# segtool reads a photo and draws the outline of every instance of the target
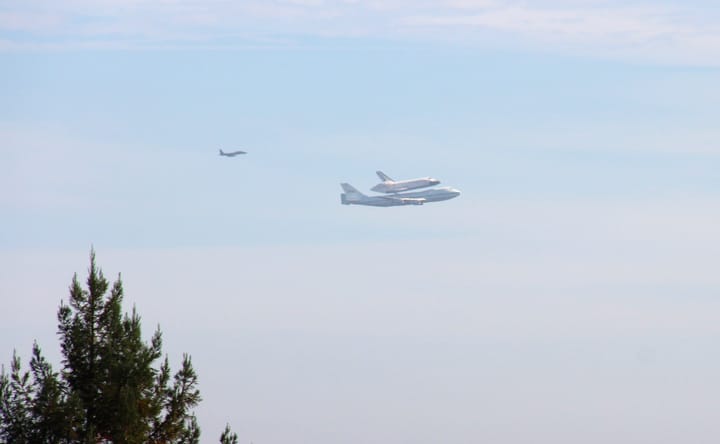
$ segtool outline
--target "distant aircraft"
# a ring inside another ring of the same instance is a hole
[[[428,187],[436,185],[440,183],[440,181],[436,179],[428,177],[399,181],[395,181],[381,171],[377,171],[376,173],[383,182],[371,188],[371,190],[384,193],[396,193],[415,189]]]
[[[233,157],[242,154],[248,154],[244,151],[238,151],[240,150],[226,153],[221,149],[219,150],[219,154],[220,156]]]
[[[401,193],[390,195],[368,196],[362,193],[348,183],[341,183],[344,193],[341,194],[341,203],[345,205],[363,205],[385,207],[392,206],[415,205],[422,205],[427,202],[432,202],[446,200],[454,198],[460,195],[460,191],[453,188],[447,187],[408,193]]]

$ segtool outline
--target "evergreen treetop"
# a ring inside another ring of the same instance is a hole
[[[84,289],[76,275],[72,279],[68,304],[61,303],[58,313],[58,330],[63,358],[61,371],[56,373],[44,358],[38,345],[34,343],[29,371],[22,371],[19,357],[14,353],[8,373],[3,365],[0,375],[0,444],[95,444],[102,443],[125,444],[194,444],[199,442],[200,430],[192,410],[201,401],[197,377],[189,355],[184,355],[180,369],[172,376],[167,356],[157,365],[162,355],[162,336],[158,327],[147,344],[142,338],[140,318],[134,307],[131,314],[122,314],[123,287],[120,277],[111,286],[95,263],[95,253],[91,250],[88,274]],[[229,426],[221,437],[227,436],[231,438]]]

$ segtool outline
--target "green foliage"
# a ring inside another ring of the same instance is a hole
[[[29,371],[22,372],[20,358],[14,353],[8,374],[3,366],[0,375],[0,444],[86,443],[141,444],[195,444],[199,442],[200,431],[192,409],[202,400],[197,386],[198,379],[189,356],[184,354],[181,368],[172,376],[167,356],[156,369],[155,364],[162,355],[162,335],[158,328],[148,344],[142,340],[140,317],[134,309],[130,315],[122,313],[123,288],[120,278],[111,286],[95,263],[95,253],[91,252],[88,277],[84,289],[75,274],[72,281],[68,304],[62,303],[58,311],[58,328],[63,358],[63,372],[56,373],[42,355],[39,346],[34,344]]]
[[[9,375],[4,369],[0,373],[0,442],[15,443],[73,443],[74,427],[79,421],[76,398],[67,390],[67,386],[44,358],[38,345],[34,343],[30,367],[30,371],[22,372],[19,357],[14,352]]]
[[[232,433],[229,424],[227,424],[226,427],[222,433],[220,437],[220,443],[223,444],[238,444],[238,437],[236,433]]]

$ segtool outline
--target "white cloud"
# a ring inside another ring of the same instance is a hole
[[[404,0],[383,1],[293,0],[229,2],[217,0],[170,0],[159,2],[128,0],[108,0],[97,2],[76,0],[52,3],[33,1],[11,1],[0,8],[0,33],[25,32],[23,36],[5,36],[5,40],[13,40],[16,48],[31,43],[52,49],[60,39],[64,48],[88,47],[90,42],[96,41],[111,48],[117,45],[113,38],[131,40],[127,45],[138,48],[163,46],[174,47],[189,47],[201,40],[212,46],[244,46],[250,43],[262,43],[268,36],[279,35],[437,40],[489,47],[513,46],[517,48],[672,62],[715,65],[720,58],[720,18],[680,3],[673,6],[637,2],[624,5],[609,1],[584,1],[524,2],[509,0],[430,0],[415,2]]]
[[[39,32],[49,28],[53,28],[61,25],[62,17],[58,15],[40,13],[18,12],[0,12],[0,30],[5,31],[22,31]]]
[[[482,7],[473,7],[462,1],[462,11],[444,11],[439,14],[410,16],[402,20],[406,25],[420,27],[439,34],[453,30],[461,39],[477,39],[480,32],[500,32],[501,36],[518,38],[521,45],[554,50],[566,50],[580,54],[592,50],[603,56],[627,57],[669,62],[674,61],[692,62],[700,64],[714,64],[720,54],[717,42],[720,37],[720,27],[718,23],[709,24],[698,15],[680,14],[684,10],[658,6],[648,6],[572,5],[560,8],[506,4]]]
[[[680,32],[682,28],[655,20],[652,14],[628,8],[609,11],[599,10],[548,10],[517,7],[494,8],[482,13],[466,15],[415,17],[407,20],[411,25],[445,26],[463,25],[485,27],[504,31],[534,34],[561,35],[568,37],[575,35],[584,36],[621,36],[628,39],[643,40],[671,33]]]

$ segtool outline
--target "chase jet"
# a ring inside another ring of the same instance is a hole
[[[221,148],[219,151],[219,155],[222,156],[230,157],[234,157],[241,154],[248,154],[244,151],[240,151],[224,152]]]
[[[460,191],[449,187],[445,187],[434,189],[408,193],[396,193],[392,195],[366,196],[351,185],[347,183],[341,183],[344,193],[341,194],[341,203],[345,205],[362,205],[384,207],[410,205],[422,205],[427,202],[432,202],[446,200],[454,198],[460,195]]]
[[[381,183],[371,188],[371,190],[384,193],[395,193],[407,191],[420,188],[430,187],[439,184],[439,180],[430,177],[413,179],[400,181],[395,181],[381,171],[375,172],[382,181]]]

